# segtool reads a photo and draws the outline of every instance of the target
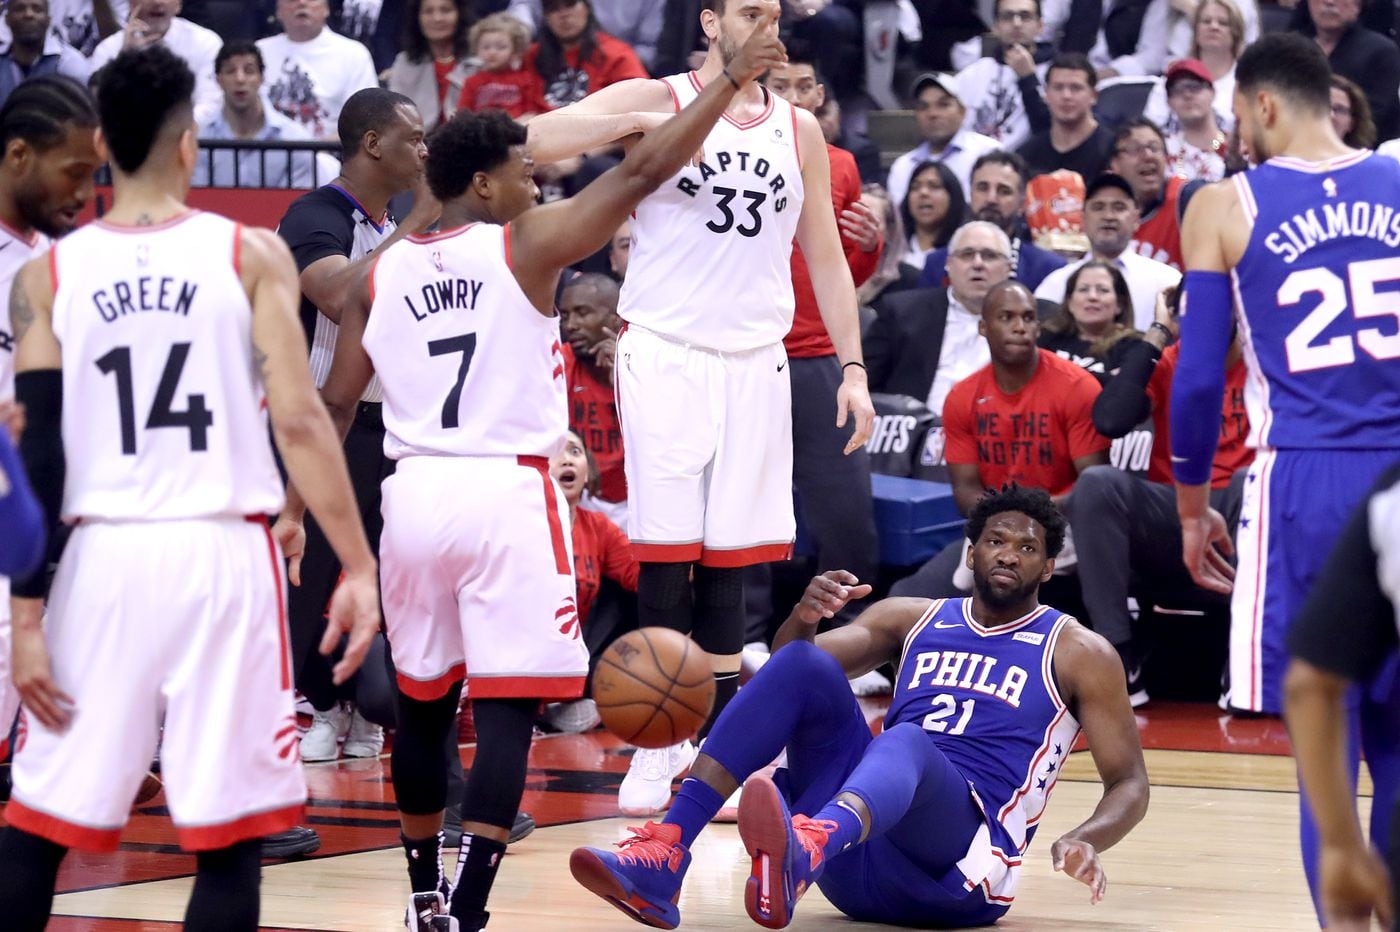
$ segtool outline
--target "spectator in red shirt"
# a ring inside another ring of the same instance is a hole
[[[535,43],[525,53],[525,67],[536,72],[542,81],[544,104],[548,109],[556,109],[576,102],[604,87],[632,78],[649,78],[648,73],[631,47],[600,29],[588,0],[543,0],[544,24]]]
[[[1169,397],[1180,344],[1172,342],[1176,332],[1174,301],[1159,300],[1155,319],[1142,340],[1135,342],[1124,355],[1120,371],[1106,384],[1094,407],[1094,424],[1107,437],[1123,436],[1150,413],[1154,429],[1152,454],[1146,481],[1112,467],[1093,467],[1080,476],[1066,506],[1066,514],[1080,526],[1094,530],[1077,540],[1078,572],[1084,601],[1094,629],[1113,643],[1123,661],[1135,707],[1149,699],[1140,679],[1141,655],[1134,642],[1127,602],[1129,595],[1187,603],[1228,609],[1230,598],[1196,587],[1181,559],[1181,531],[1176,509],[1170,460]],[[1227,356],[1226,391],[1222,410],[1220,441],[1213,464],[1211,502],[1233,529],[1239,517],[1244,471],[1255,455],[1247,443],[1249,424],[1244,398],[1246,369],[1237,337]]]
[[[464,82],[458,108],[473,111],[501,108],[514,119],[521,120],[543,110],[542,87],[537,71],[523,66],[522,59],[529,43],[528,29],[524,23],[507,13],[497,13],[484,18],[472,27],[469,38],[473,54],[480,62],[480,69]]]
[[[863,579],[876,575],[878,550],[871,493],[869,456],[864,448],[843,455],[849,429],[837,429],[830,414],[843,378],[840,365],[820,314],[808,267],[800,248],[794,245],[790,261],[795,301],[793,326],[783,342],[790,361],[794,455],[793,483],[797,491],[801,519],[817,546],[817,572],[844,567]],[[880,217],[863,202],[860,177],[852,154],[827,143],[830,164],[832,205],[842,237],[845,258],[857,287],[872,276],[879,263],[882,242]],[[824,102],[826,92],[809,47],[798,39],[787,44],[787,66],[773,69],[763,81],[766,89],[797,107],[813,112]],[[757,591],[768,587],[772,570],[762,565],[745,574],[749,606],[767,608],[767,599]],[[751,612],[748,642],[764,641],[769,619],[764,611]],[[864,603],[848,607],[842,621],[859,613]]]
[[[945,453],[958,510],[966,516],[986,489],[1000,487],[1011,482],[1049,492],[1059,504],[1066,499],[1079,476],[1090,467],[1107,463],[1110,441],[1095,429],[1091,411],[1101,388],[1097,380],[1085,370],[1036,345],[1039,332],[1038,306],[1026,286],[1010,279],[993,287],[984,299],[980,329],[988,344],[992,363],[955,385],[947,396],[943,411]],[[892,586],[891,595],[950,596],[962,594],[951,582],[960,561],[963,543],[951,544],[916,573]]]
[[[624,454],[613,386],[613,370],[617,334],[622,324],[617,309],[620,287],[609,276],[589,272],[572,279],[564,289],[559,300],[561,332],[567,347],[565,354],[565,373],[570,409],[570,421],[597,463],[598,488],[591,490],[585,506],[605,513],[618,525],[626,521],[627,491],[623,466]]]
[[[635,593],[640,569],[626,534],[602,513],[578,507],[586,490],[597,491],[596,464],[577,431],[569,431],[563,448],[550,462],[550,472],[561,488],[570,510],[578,616],[590,655],[590,669],[611,642],[622,633],[625,626],[617,624],[617,616],[606,621],[594,615],[594,606],[604,579],[610,580],[627,592]],[[573,733],[589,730],[600,722],[593,699],[584,698],[571,702],[553,703],[546,706],[543,719],[558,730]]]
[[[1140,218],[1129,249],[1139,254],[1166,264],[1179,271],[1183,268],[1180,237],[1180,205],[1187,180],[1168,173],[1167,144],[1162,130],[1148,119],[1140,117],[1126,121],[1116,130],[1113,153],[1108,170],[1129,180],[1139,208]]]

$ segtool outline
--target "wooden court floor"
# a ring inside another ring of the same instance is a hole
[[[999,927],[1011,930],[1274,930],[1315,928],[1297,851],[1295,779],[1283,725],[1275,720],[1233,720],[1207,705],[1153,704],[1138,715],[1154,791],[1148,817],[1129,838],[1103,856],[1110,884],[1104,902],[1090,906],[1086,888],[1050,870],[1049,841],[1088,815],[1100,792],[1088,752],[1073,754],[1031,850],[1016,903]],[[386,760],[308,765],[309,821],[323,836],[322,851],[305,860],[264,864],[262,918],[269,929],[388,930],[401,928],[407,889]],[[541,828],[509,851],[492,896],[492,931],[643,929],[577,886],[567,872],[567,853],[579,844],[605,845],[622,837],[631,821],[615,818],[615,793],[628,760],[615,739],[599,731],[588,735],[542,737],[535,742],[524,806]],[[64,866],[51,929],[63,932],[177,928],[190,886],[194,860],[178,851],[159,796],[133,816],[118,854],[102,857],[72,854]],[[700,837],[680,905],[683,929],[756,929],[744,914],[742,893],[748,869],[734,826],[714,826]],[[846,920],[814,890],[800,903],[793,929],[826,930],[876,928]],[[1363,783],[1363,807],[1369,807],[1369,786]],[[461,752],[470,765],[472,747]]]

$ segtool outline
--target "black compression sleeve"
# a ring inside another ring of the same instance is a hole
[[[1104,386],[1094,403],[1092,417],[1095,428],[1106,437],[1116,438],[1126,435],[1150,413],[1150,404],[1145,391],[1162,351],[1144,340],[1134,340],[1125,348],[1121,368]]]
[[[65,475],[65,462],[61,431],[62,399],[62,377],[59,368],[18,372],[15,378],[16,400],[24,406],[26,413],[26,426],[20,442],[21,460],[42,508],[51,541],[59,522]],[[42,598],[47,592],[47,561],[41,561],[39,567],[26,578],[12,580],[11,587],[13,595],[23,598]]]

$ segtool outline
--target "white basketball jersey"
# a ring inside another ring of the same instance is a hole
[[[154,520],[277,513],[284,493],[271,449],[264,391],[254,359],[250,305],[238,272],[239,226],[216,214],[193,211],[158,226],[133,227],[94,222],[55,244],[51,254],[55,293],[52,325],[62,348],[64,397],[62,431],[67,463],[63,511],[65,519]]]
[[[542,316],[521,290],[510,268],[509,226],[474,224],[427,236],[411,236],[385,251],[371,271],[372,306],[362,343],[382,381],[386,455],[394,460],[414,455],[551,456],[561,445],[569,422],[558,318]]]
[[[619,314],[629,322],[694,345],[735,353],[782,341],[792,326],[794,305],[790,263],[794,237],[804,198],[794,110],[789,103],[765,91],[766,107],[761,116],[741,125],[725,114],[706,138],[702,163],[686,167],[638,205],[631,224],[632,249],[619,306]],[[663,79],[673,92],[678,110],[691,102],[702,89],[694,72]]]
[[[14,278],[23,264],[49,247],[51,241],[36,230],[26,237],[0,221],[0,307],[5,308],[0,314],[0,402],[12,399],[14,395],[14,366],[15,340],[11,328],[8,301]]]

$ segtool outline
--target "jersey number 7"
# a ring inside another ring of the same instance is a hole
[[[429,355],[433,357],[455,353],[462,354],[455,383],[446,396],[442,407],[441,422],[443,429],[456,429],[459,425],[459,407],[462,390],[476,347],[477,337],[474,333],[431,341],[428,344]]]

